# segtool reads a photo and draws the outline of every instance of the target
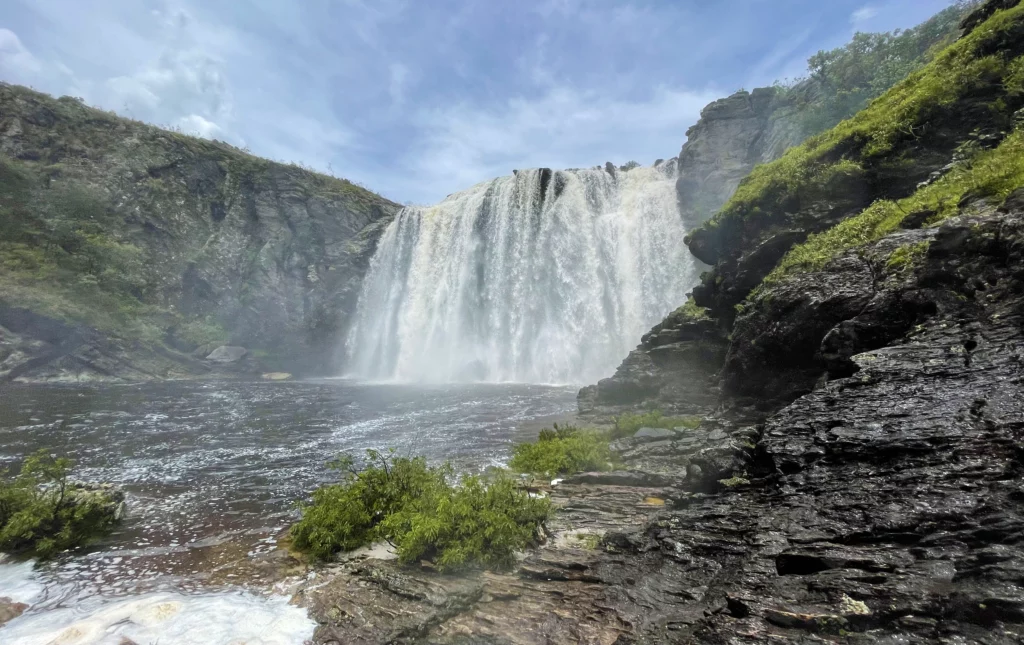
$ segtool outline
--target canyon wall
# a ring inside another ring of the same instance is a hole
[[[0,377],[28,380],[164,378],[208,373],[217,364],[202,360],[220,344],[246,347],[245,369],[327,374],[338,368],[337,352],[378,235],[399,209],[398,205],[347,181],[255,157],[229,145],[160,129],[85,106],[72,97],[55,98],[5,83],[0,86],[0,221],[5,231],[0,247]]]

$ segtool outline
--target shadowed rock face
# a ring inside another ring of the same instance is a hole
[[[1024,213],[1013,199],[1008,209],[970,203],[964,214],[936,229],[897,232],[854,255],[841,256],[819,272],[793,275],[775,284],[739,318],[725,373],[724,409],[696,430],[663,440],[624,440],[617,445],[631,471],[575,476],[551,491],[559,510],[549,527],[552,537],[512,573],[439,576],[427,568],[402,569],[393,563],[367,560],[334,567],[329,584],[312,583],[300,596],[318,622],[317,643],[828,643],[1018,643],[1024,636],[1024,282]],[[931,239],[928,255],[911,266],[890,267],[883,261],[895,247]],[[765,397],[779,410],[769,415],[747,404]],[[595,549],[586,548],[593,534],[603,536]]]
[[[657,408],[668,414],[690,414],[710,412],[718,403],[717,378],[728,344],[717,322],[706,318],[694,317],[681,309],[669,316],[642,338],[641,345],[629,354],[613,376],[581,390],[578,396],[579,413],[585,418],[606,418],[625,408],[642,407]]]

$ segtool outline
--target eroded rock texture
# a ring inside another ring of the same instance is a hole
[[[668,413],[692,414],[709,412],[717,405],[718,395],[716,388],[718,374],[728,343],[717,322],[680,308],[642,337],[641,345],[629,354],[613,376],[581,390],[578,396],[579,412],[584,418],[603,418],[611,416],[622,408],[653,407]]]

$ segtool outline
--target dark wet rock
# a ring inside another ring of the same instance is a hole
[[[671,486],[678,482],[676,478],[645,471],[614,471],[612,472],[595,472],[581,473],[569,476],[563,479],[563,484],[570,485],[575,484],[590,485],[622,486],[656,488]]]
[[[989,18],[997,11],[1014,7],[1018,4],[1019,0],[988,0],[982,3],[978,7],[963,18],[960,24],[961,31],[965,34],[969,33]]]
[[[716,406],[718,396],[714,385],[728,344],[724,335],[714,321],[697,317],[681,308],[644,335],[640,346],[629,354],[612,377],[582,389],[577,397],[580,416],[589,419],[606,419],[628,410],[657,408],[668,414],[704,414]]]

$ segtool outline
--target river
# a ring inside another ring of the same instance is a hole
[[[271,553],[284,528],[298,516],[294,503],[332,475],[324,463],[339,453],[394,447],[402,454],[424,455],[433,462],[451,461],[460,470],[475,471],[506,462],[514,440],[531,438],[540,422],[565,417],[575,411],[575,388],[517,384],[417,386],[324,380],[292,382],[177,382],[136,385],[10,386],[0,389],[0,469],[43,447],[75,459],[77,480],[118,483],[128,495],[129,517],[117,531],[102,542],[42,565],[8,560],[0,564],[0,595],[30,605],[29,610],[0,629],[0,642],[22,645],[105,643],[301,643],[314,628],[302,609],[288,604],[282,589],[236,563]]]

